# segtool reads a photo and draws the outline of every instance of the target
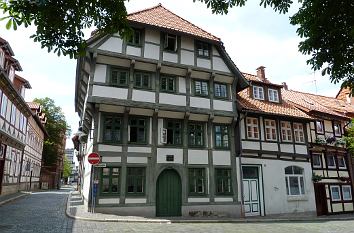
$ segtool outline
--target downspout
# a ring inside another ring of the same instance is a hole
[[[241,160],[242,154],[242,140],[241,129],[240,124],[242,120],[246,118],[247,114],[247,111],[244,115],[239,117],[238,120],[237,124],[240,138],[239,139],[239,148],[240,150],[238,158],[239,160],[240,179],[240,187],[241,205],[241,217],[245,217],[244,203],[243,186],[243,179],[242,162],[242,158]]]

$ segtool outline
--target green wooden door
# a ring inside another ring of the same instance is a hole
[[[167,169],[162,172],[159,176],[157,181],[156,200],[156,216],[160,217],[177,216],[181,216],[181,180],[179,174],[175,170],[171,169]]]

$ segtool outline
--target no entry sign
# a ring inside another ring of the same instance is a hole
[[[100,158],[99,154],[95,153],[90,153],[88,156],[88,161],[91,165],[95,165],[100,163]]]

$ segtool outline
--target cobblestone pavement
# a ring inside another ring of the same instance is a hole
[[[207,223],[193,224],[189,223],[185,224],[178,223],[174,224],[134,223],[100,222],[91,222],[71,219],[66,217],[65,212],[67,196],[70,190],[66,190],[42,192],[38,192],[0,207],[0,233],[18,233],[22,232],[45,233],[60,232],[77,233],[132,232],[166,232],[170,233],[175,232],[186,232],[190,233],[199,232],[210,232],[215,233],[228,232],[251,233],[289,233],[287,232],[306,233],[318,232],[325,233],[339,233],[354,232],[354,221],[338,221],[298,223],[299,222],[287,223]]]

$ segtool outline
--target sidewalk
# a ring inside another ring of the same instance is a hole
[[[0,206],[13,201],[20,198],[28,195],[32,193],[28,192],[20,191],[22,192],[19,192],[7,195],[0,196]]]
[[[85,206],[82,198],[78,191],[74,191],[69,194],[67,204],[66,215],[71,218],[79,220],[93,221],[104,222],[119,222],[152,223],[224,223],[257,223],[280,222],[314,222],[337,221],[341,221],[354,220],[354,214],[342,214],[338,215],[322,216],[318,217],[314,214],[302,214],[272,215],[261,217],[252,217],[235,219],[233,218],[211,217],[193,217],[189,218],[183,217],[173,217],[166,219],[152,218],[148,218],[137,216],[121,216],[108,214],[96,213],[91,213],[87,211],[87,206]]]

